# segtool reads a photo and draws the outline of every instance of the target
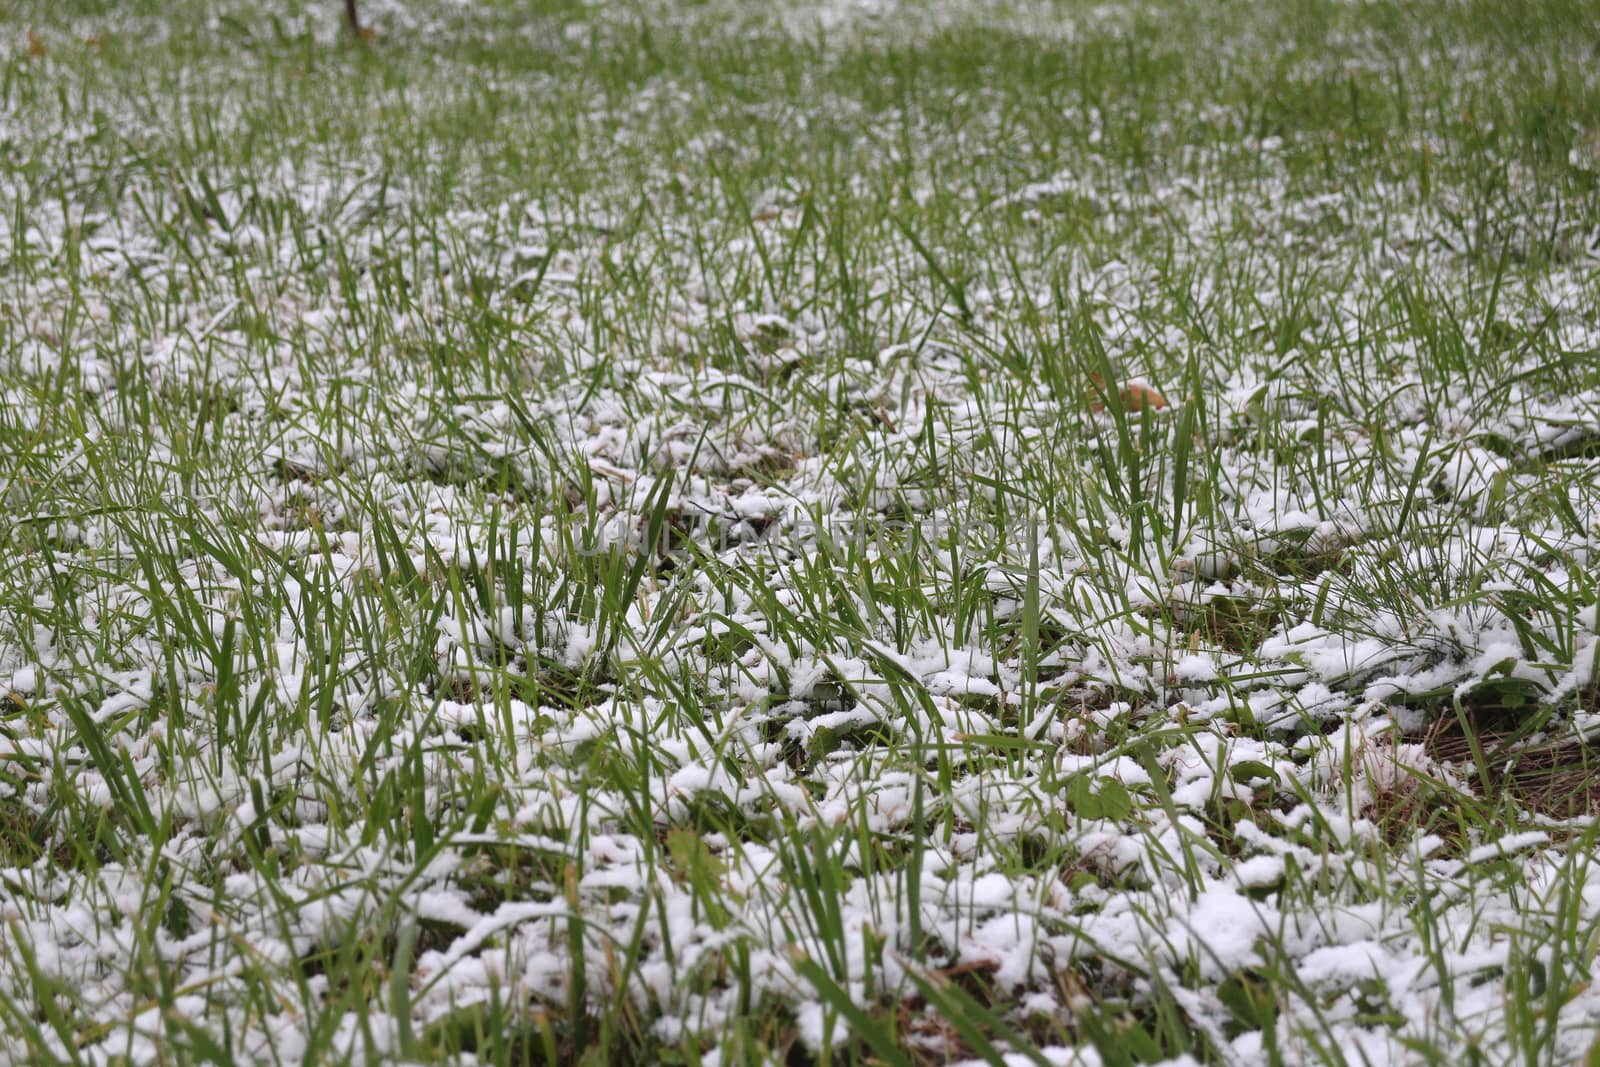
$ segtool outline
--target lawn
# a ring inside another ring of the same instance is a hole
[[[0,36],[0,1063],[958,1064],[1600,1064],[1600,776],[1600,158],[1600,2],[1472,0],[663,0],[363,3],[371,40],[351,39],[334,0],[20,0]]]

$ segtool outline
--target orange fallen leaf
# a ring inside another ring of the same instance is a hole
[[[1169,406],[1167,399],[1155,389],[1136,382],[1127,382],[1118,387],[1118,396],[1124,409],[1135,412],[1146,410],[1159,410]],[[1103,412],[1105,408],[1104,382],[1099,375],[1091,375],[1092,384],[1089,391],[1092,411],[1097,414]]]
[[[1168,402],[1162,394],[1152,388],[1136,383],[1128,383],[1123,386],[1119,394],[1125,407],[1133,411],[1148,409],[1157,410],[1168,407]]]
[[[31,28],[26,31],[27,50],[29,55],[36,58],[46,56],[47,48],[43,40],[34,33]]]

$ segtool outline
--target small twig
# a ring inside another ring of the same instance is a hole
[[[360,20],[358,8],[358,0],[345,0],[345,7],[346,21],[351,34],[359,40],[365,39],[366,35],[363,31]]]

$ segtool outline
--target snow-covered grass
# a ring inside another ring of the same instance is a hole
[[[0,1051],[4,1062],[950,1063],[1546,1063],[1600,1056],[1600,875],[1589,735],[1600,728],[1600,7],[1594,3],[988,0],[363,5],[377,39],[344,41],[334,2],[24,3],[0,52]]]

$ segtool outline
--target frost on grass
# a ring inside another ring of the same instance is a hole
[[[510,1056],[863,1055],[887,1041],[932,1062],[1039,1047],[1048,1061],[1403,1062],[1473,1049],[1487,1061],[1583,1056],[1600,1015],[1591,972],[1600,902],[1586,764],[1600,687],[1594,570],[1600,507],[1595,78],[1578,36],[1440,10],[1336,9],[1107,6],[710,3],[576,9],[527,24],[451,4],[374,7],[375,46],[341,46],[326,12],[225,6],[174,38],[171,18],[46,16],[5,60],[0,296],[0,946],[5,1057],[449,1060]],[[1539,76],[1501,77],[1509,53]]]

